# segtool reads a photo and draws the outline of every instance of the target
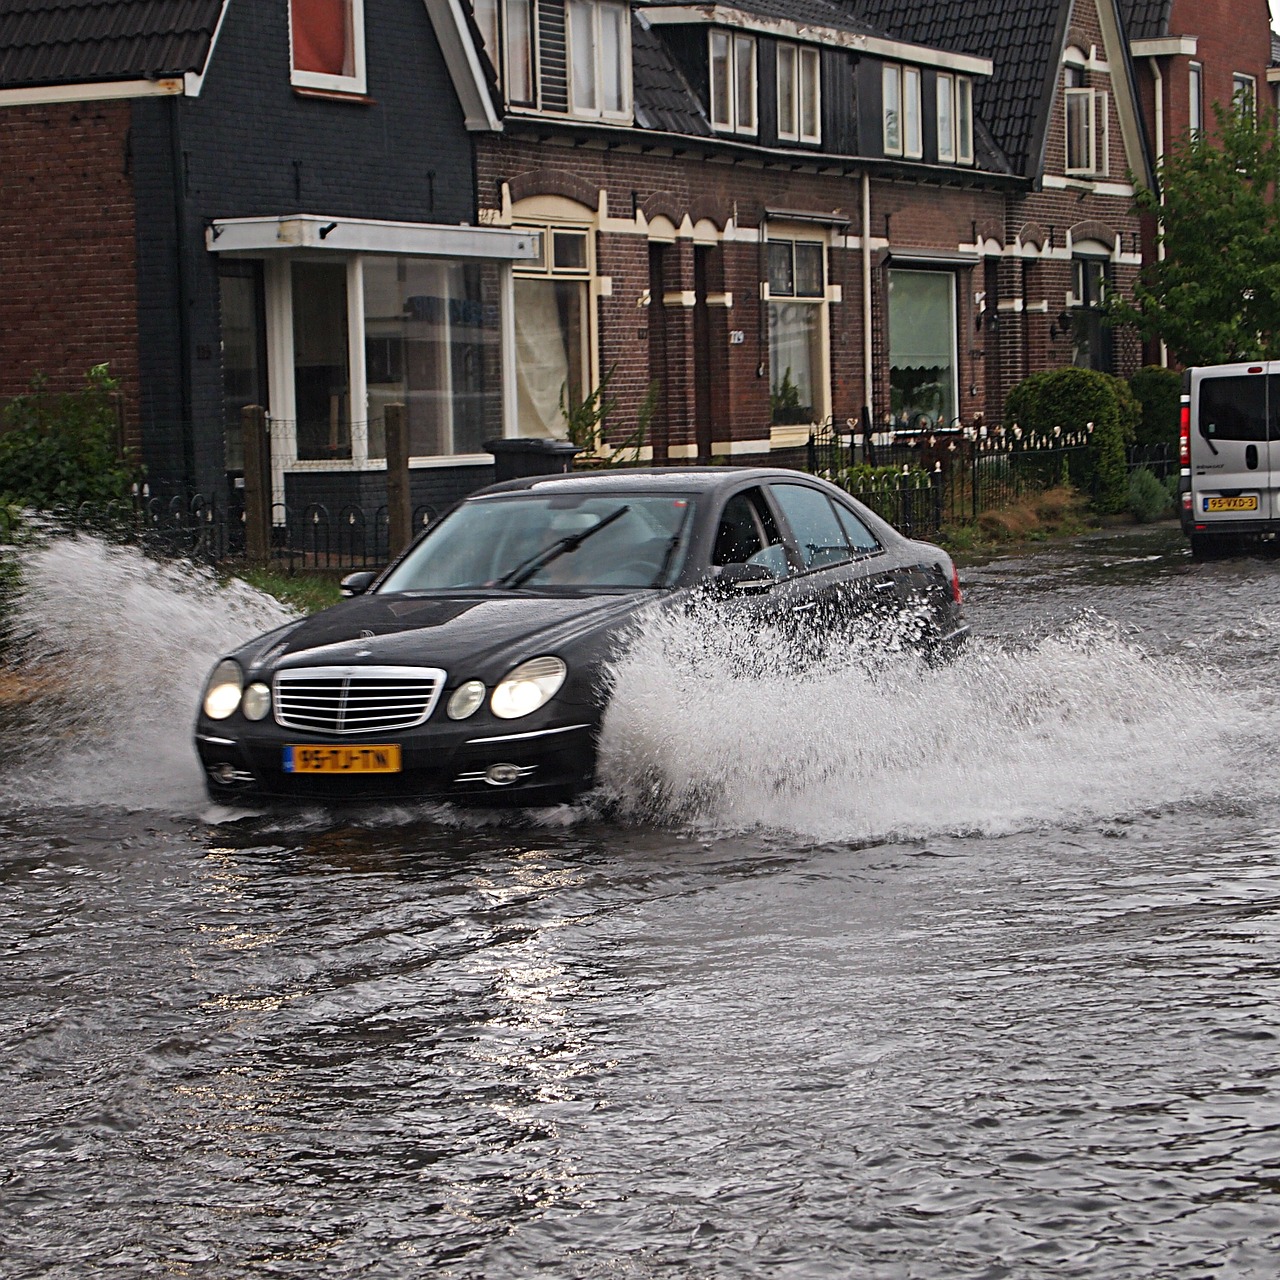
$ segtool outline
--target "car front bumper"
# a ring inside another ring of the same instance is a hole
[[[567,800],[589,788],[594,777],[598,718],[590,709],[580,708],[585,714],[527,726],[484,724],[425,725],[409,732],[363,736],[359,744],[394,744],[400,747],[401,769],[391,773],[339,772],[310,773],[288,772],[284,764],[286,746],[350,746],[341,738],[302,734],[270,723],[223,725],[201,717],[194,738],[211,798],[228,803],[278,800],[325,804],[382,800],[428,799],[483,806],[544,804]]]

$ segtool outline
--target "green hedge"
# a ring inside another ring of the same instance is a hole
[[[1134,441],[1141,416],[1140,403],[1121,379],[1093,370],[1074,367],[1034,374],[1013,387],[1006,401],[1004,417],[1006,425],[1018,424],[1023,430],[1051,434],[1055,426],[1069,431],[1090,429],[1089,445],[1082,457],[1072,459],[1070,477],[1072,484],[1089,498],[1096,510],[1107,515],[1125,510],[1128,502],[1127,446]]]

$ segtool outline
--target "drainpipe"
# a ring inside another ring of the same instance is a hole
[[[871,264],[871,217],[869,175],[864,171],[861,177],[862,269],[862,288],[864,339],[863,349],[864,365],[864,399],[870,413],[874,414],[874,374],[872,328],[872,287]]]
[[[1164,127],[1163,76],[1157,58],[1153,56],[1149,60],[1153,80],[1155,125],[1155,161],[1158,173],[1165,152]],[[1162,339],[1160,346],[1161,360],[1162,367],[1168,367],[1168,351],[1167,346]],[[1157,240],[1157,259],[1163,261],[1166,255],[1163,240]],[[1163,186],[1161,185],[1159,200],[1162,207],[1164,203]]]

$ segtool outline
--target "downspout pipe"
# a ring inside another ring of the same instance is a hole
[[[870,184],[869,175],[864,171],[861,176],[861,208],[862,242],[861,246],[863,325],[864,399],[870,418],[874,410],[874,370],[872,324],[871,220]]]
[[[1157,58],[1153,56],[1148,60],[1153,80],[1154,98],[1155,144],[1155,161],[1157,177],[1164,158],[1165,149],[1164,98],[1164,78]],[[1162,340],[1160,345],[1161,363],[1162,367],[1168,367],[1168,349],[1166,343]],[[1162,239],[1157,239],[1157,259],[1162,262],[1165,258],[1165,247]],[[1159,202],[1162,207],[1164,203],[1163,185],[1161,182],[1159,192]]]

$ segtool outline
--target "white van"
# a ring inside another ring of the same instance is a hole
[[[1280,360],[1190,368],[1184,372],[1180,427],[1180,519],[1194,555],[1204,555],[1226,550],[1247,538],[1280,534]]]

